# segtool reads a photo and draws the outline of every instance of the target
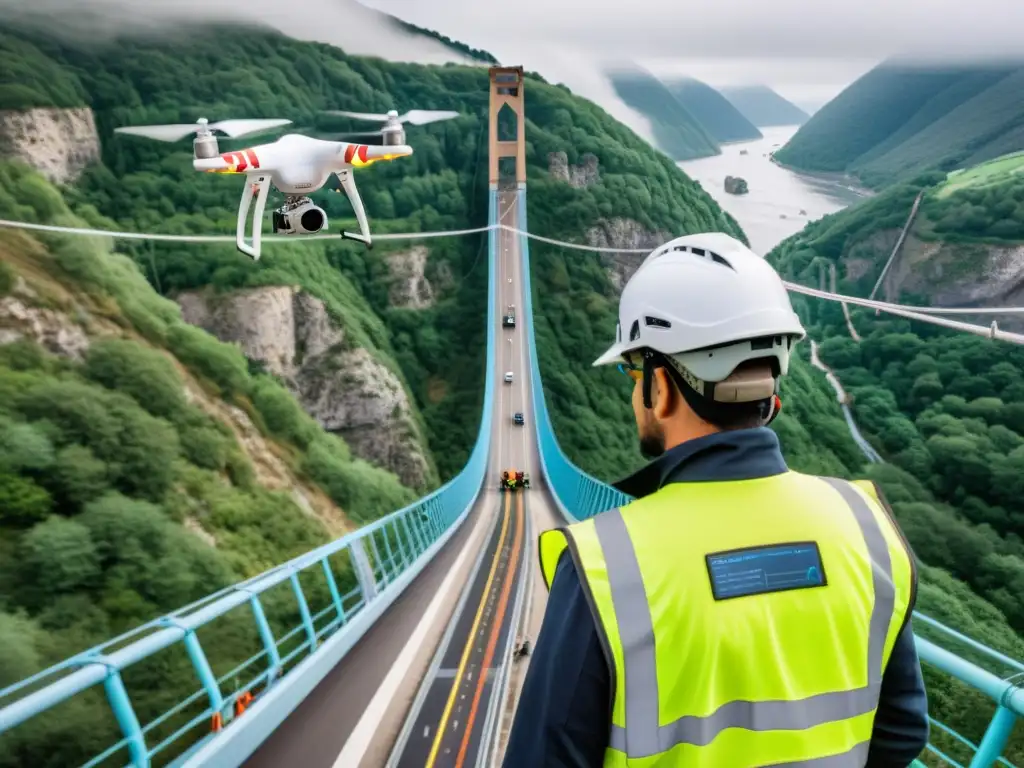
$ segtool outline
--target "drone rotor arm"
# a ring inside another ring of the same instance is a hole
[[[365,152],[365,157],[368,162],[383,161],[390,161],[402,157],[411,156],[414,150],[411,146],[405,145],[385,145],[368,145]]]

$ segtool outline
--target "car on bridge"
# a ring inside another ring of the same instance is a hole
[[[515,326],[515,306],[510,304],[503,318],[503,327],[514,328]]]
[[[514,376],[512,371],[509,371],[505,373],[504,378],[505,383],[512,383],[513,381]]]
[[[514,468],[503,471],[499,486],[499,490],[503,492],[507,490],[514,490],[518,488],[529,488],[530,484],[529,473],[522,471],[518,471]]]
[[[524,425],[525,422],[523,414],[520,412],[516,412],[513,417],[513,420],[516,425]]]

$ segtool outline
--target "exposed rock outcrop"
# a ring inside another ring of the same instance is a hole
[[[882,290],[885,300],[891,301],[903,291],[926,295],[933,306],[961,307],[977,306],[981,307],[1016,306],[1024,299],[1024,245],[1002,245],[975,243],[952,243],[919,239],[912,233],[906,239],[883,282]],[[1024,318],[1008,315],[997,318],[1000,329],[1024,331]],[[956,319],[988,325],[993,318],[989,316],[961,316]]]
[[[261,362],[272,372],[281,377],[307,410],[324,428],[343,437],[356,455],[393,472],[408,486],[419,487],[427,482],[431,468],[405,390],[397,376],[366,350],[346,345],[344,331],[335,324],[322,301],[295,286],[274,286],[243,290],[226,295],[213,295],[203,292],[186,292],[177,297],[184,319],[225,341],[238,343],[247,357]]]
[[[65,183],[74,181],[85,167],[99,158],[100,144],[92,110],[86,107],[68,109],[50,108],[38,108],[22,111],[0,110],[0,156],[21,160],[36,169],[54,183]]]
[[[31,340],[51,352],[81,362],[90,342],[84,329],[63,312],[35,305],[35,293],[20,276],[11,295],[0,298],[0,344],[11,343],[23,339]]]
[[[389,254],[385,257],[390,276],[389,301],[392,306],[416,309],[424,309],[433,305],[435,298],[434,287],[425,275],[429,256],[429,249],[422,245],[416,245],[408,250]]]
[[[586,153],[580,158],[581,162],[577,165],[569,165],[566,152],[561,151],[548,153],[549,174],[554,178],[565,182],[576,188],[584,188],[600,182],[599,163],[598,159],[593,153]]]
[[[328,430],[342,435],[355,453],[368,461],[391,470],[408,486],[423,485],[428,473],[428,463],[420,446],[406,393],[398,377],[362,347],[349,350],[336,349],[325,355],[309,360],[297,378],[299,399],[310,414]]]
[[[735,177],[727,175],[724,181],[724,189],[726,193],[737,195],[747,194],[749,190],[746,180],[740,177]]]
[[[621,248],[625,250],[641,249],[649,251],[670,239],[673,235],[663,232],[654,232],[632,219],[616,217],[610,219],[602,219],[586,233],[586,244],[596,247]],[[645,258],[646,253],[603,253],[602,257],[609,272],[610,279],[616,289],[620,291]]]

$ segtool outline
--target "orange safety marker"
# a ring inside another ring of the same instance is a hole
[[[212,720],[212,731],[217,732],[221,731],[223,727],[223,722],[221,712],[213,713]]]
[[[237,697],[235,701],[235,716],[237,717],[243,714],[248,706],[253,701],[253,696],[249,690]]]

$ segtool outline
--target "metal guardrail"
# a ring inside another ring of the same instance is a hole
[[[1024,665],[916,611],[914,615],[915,628],[930,630],[950,642],[966,646],[974,655],[1012,670],[1005,679],[915,633],[916,646],[922,660],[984,694],[996,703],[995,712],[983,737],[977,745],[937,720],[932,720],[933,732],[937,729],[973,755],[968,768],[988,768],[996,763],[1013,768],[1012,764],[1001,757],[1018,716],[1024,715],[1024,692],[1018,684],[1024,673]],[[629,497],[583,471],[567,458],[558,443],[546,405],[536,348],[528,236],[520,235],[525,285],[526,319],[528,323],[529,352],[533,382],[534,423],[540,450],[541,467],[563,516],[570,522],[575,522],[628,502]],[[933,763],[963,768],[963,764],[930,743],[928,751]],[[527,232],[525,184],[519,188],[519,231]]]
[[[87,762],[84,767],[127,762],[138,768],[154,763],[199,764],[217,752],[219,764],[240,764],[336,664],[431,559],[461,523],[484,485],[491,439],[496,329],[495,228],[489,230],[489,263],[485,392],[479,433],[468,462],[459,475],[428,496],[365,527],[248,580],[225,589],[66,660],[0,691],[0,735],[101,684],[123,738]],[[122,675],[134,665],[180,643],[187,652],[200,688],[170,709],[145,723],[141,722]],[[216,675],[196,631],[215,631],[212,622],[247,604],[263,649],[220,676]],[[270,589],[288,584],[300,622],[281,637],[274,637],[263,599]],[[310,578],[318,579],[321,593],[329,596],[326,606],[311,605]],[[490,194],[489,224],[496,222],[496,194]],[[338,585],[355,576],[355,587],[344,592]],[[166,735],[167,725],[185,719],[181,726]],[[229,694],[225,689],[240,678],[245,681]]]
[[[496,321],[494,280],[496,193],[490,192],[490,274],[488,294],[487,376],[480,432],[467,465],[459,475],[436,492],[352,534],[104,643],[0,691],[0,735],[101,683],[124,738],[85,764],[91,768],[127,752],[133,766],[149,766],[155,757],[175,751],[190,732],[208,724],[214,727],[178,755],[173,765],[199,765],[216,753],[218,764],[237,765],[295,708],[433,557],[465,517],[485,478],[490,440],[494,374],[493,365]],[[969,768],[1011,764],[1000,757],[1018,716],[1024,714],[1024,693],[1015,681],[1024,673],[1023,665],[923,615],[915,614],[915,623],[1014,671],[1005,679],[917,634],[917,647],[923,660],[994,700],[997,708],[978,746],[934,719],[933,726],[973,753]],[[544,397],[536,348],[528,237],[521,236],[534,411],[542,468],[563,516],[572,522],[627,502],[630,498],[579,469],[565,456],[556,439]],[[122,676],[127,669],[165,649],[179,644],[185,648],[201,688],[146,724],[140,723]],[[223,675],[215,675],[196,632],[233,610],[248,605],[263,649]],[[280,638],[274,636],[261,599],[272,587],[290,585],[300,622]],[[318,574],[330,597],[327,605],[314,613],[300,579]],[[157,744],[150,746],[155,730],[205,700],[205,706]],[[339,587],[339,566],[329,558],[342,556],[347,560],[357,586],[343,593]],[[519,230],[527,231],[525,185],[519,187]],[[944,764],[962,768],[962,764],[930,744],[930,755]],[[252,676],[232,693],[225,693],[225,686],[244,673]],[[282,653],[292,640],[296,647]]]

